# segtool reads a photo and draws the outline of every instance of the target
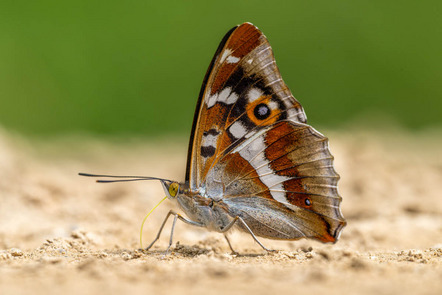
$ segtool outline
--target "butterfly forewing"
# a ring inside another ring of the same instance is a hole
[[[227,34],[214,57],[200,95],[200,100],[197,113],[194,121],[195,129],[188,161],[188,180],[192,189],[198,189],[205,180],[210,169],[220,158],[242,142],[245,138],[246,133],[264,128],[279,120],[287,118],[299,122],[305,122],[306,118],[301,105],[295,100],[290,91],[283,81],[275,62],[272,50],[267,39],[258,28],[249,23],[245,23],[233,29]]]
[[[193,138],[191,138],[186,179],[194,192],[199,192],[215,200],[221,200],[227,205],[226,209],[232,217],[241,216],[256,235],[273,238],[294,239],[305,237],[312,237],[325,242],[335,242],[345,223],[339,208],[341,200],[337,190],[338,175],[333,168],[333,158],[328,147],[328,139],[307,124],[305,113],[284,82],[276,65],[273,52],[265,36],[253,24],[245,23],[233,29],[224,37],[210,66],[201,91],[193,128]]]

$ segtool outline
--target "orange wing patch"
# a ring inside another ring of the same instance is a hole
[[[281,111],[277,106],[272,106],[271,95],[265,95],[267,96],[262,96],[258,99],[254,101],[247,106],[247,115],[250,120],[257,126],[266,126],[274,124],[279,118]],[[278,105],[277,104],[273,102],[274,105]]]

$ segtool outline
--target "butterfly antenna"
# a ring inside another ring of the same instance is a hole
[[[107,178],[118,178],[120,179],[112,180],[108,180],[100,179],[96,180],[96,182],[101,183],[105,183],[124,182],[136,181],[147,180],[158,180],[162,182],[173,182],[172,180],[161,178],[154,177],[138,176],[127,176],[107,175],[96,174],[84,173],[79,173],[80,176],[90,177]]]

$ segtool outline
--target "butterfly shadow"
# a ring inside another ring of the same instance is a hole
[[[189,258],[194,258],[198,256],[203,255],[209,256],[213,254],[218,255],[229,255],[235,258],[252,258],[261,257],[273,254],[279,252],[277,251],[257,253],[244,253],[219,250],[218,249],[206,248],[199,245],[183,245],[178,242],[177,241],[176,245],[168,250],[151,250],[137,249],[145,255],[150,256],[160,256],[164,258],[171,256],[179,256]]]

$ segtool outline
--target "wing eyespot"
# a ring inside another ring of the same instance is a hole
[[[276,122],[279,118],[278,114],[281,113],[280,109],[277,104],[273,101],[270,95],[265,95],[257,98],[253,101],[248,103],[247,110],[247,115],[249,120],[256,126],[265,126],[270,125]]]
[[[258,120],[262,120],[266,119],[270,116],[271,112],[270,108],[265,104],[263,103],[259,103],[254,109],[254,115]]]

